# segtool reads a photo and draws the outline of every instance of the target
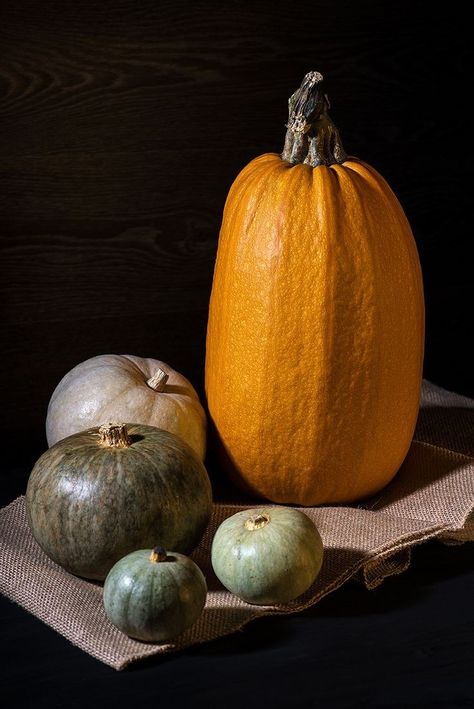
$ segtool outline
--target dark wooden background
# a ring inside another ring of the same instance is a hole
[[[48,400],[59,379],[75,364],[95,354],[114,352],[158,357],[185,373],[202,392],[206,319],[219,226],[226,193],[237,172],[256,154],[282,149],[287,99],[308,69],[325,72],[335,118],[348,151],[372,163],[390,182],[412,222],[424,270],[427,306],[427,340],[425,376],[445,387],[474,395],[469,334],[472,323],[472,268],[468,256],[468,231],[472,228],[468,195],[468,112],[462,101],[468,86],[466,21],[455,2],[439,8],[416,0],[393,2],[325,0],[299,3],[160,0],[80,2],[18,0],[2,6],[0,19],[1,63],[0,73],[1,353],[0,371],[2,395],[0,426],[19,446],[12,448],[19,462],[45,448],[44,421]]]

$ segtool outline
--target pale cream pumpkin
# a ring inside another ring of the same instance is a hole
[[[82,362],[65,375],[56,388],[49,403],[46,424],[47,441],[50,446],[68,436],[88,428],[101,425],[110,421],[121,421],[151,425],[171,432],[181,437],[203,459],[205,455],[206,441],[206,417],[196,392],[188,380],[162,361],[128,355],[109,354],[97,356]]]

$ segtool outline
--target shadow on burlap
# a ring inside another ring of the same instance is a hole
[[[356,506],[339,506],[304,508],[305,513],[314,521],[322,536],[325,552],[321,573],[311,588],[301,597],[286,605],[258,607],[243,602],[222,587],[212,572],[210,561],[210,547],[215,530],[224,519],[248,505],[215,503],[211,521],[205,536],[193,556],[207,578],[209,590],[205,608],[197,623],[173,642],[164,644],[148,644],[130,639],[111,625],[104,613],[102,603],[102,586],[70,575],[45,556],[31,535],[26,520],[24,497],[19,497],[0,512],[0,591],[42,620],[73,643],[118,671],[136,660],[155,654],[171,652],[234,632],[253,619],[264,615],[292,613],[305,609],[339,587],[350,578],[356,576],[371,590],[389,576],[403,572],[410,565],[410,547],[434,536],[450,545],[474,540],[474,521],[472,515],[474,496],[474,401],[424,382],[422,405],[415,437],[405,462],[394,480],[374,498]]]

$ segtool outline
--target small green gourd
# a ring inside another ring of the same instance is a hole
[[[133,552],[117,562],[110,571],[105,581],[103,601],[106,614],[110,621],[125,634],[139,640],[151,642],[161,642],[169,640],[180,634],[194,623],[200,615],[205,604],[207,589],[205,577],[199,568],[190,558],[178,553],[166,551],[162,548],[156,547],[152,550],[145,549]]]
[[[296,509],[284,507],[265,507],[238,512],[224,521],[217,530],[213,540],[211,552],[212,566],[218,578],[225,587],[243,600],[256,605],[270,605],[287,603],[307,590],[315,580],[321,568],[323,556],[323,544],[318,531],[308,516]]]

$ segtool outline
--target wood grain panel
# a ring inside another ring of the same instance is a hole
[[[427,291],[427,342],[426,375],[443,385],[474,393],[468,348],[452,348],[452,341],[463,341],[471,324],[472,277],[467,256],[469,227],[466,179],[468,168],[465,141],[468,111],[463,107],[467,70],[467,25],[454,6],[437,9],[419,1],[391,3],[302,0],[296,5],[261,2],[163,0],[80,2],[18,0],[2,8],[0,80],[0,291],[2,340],[0,382],[6,404],[0,411],[0,426],[17,439],[19,419],[40,447],[47,400],[59,378],[78,361],[101,352],[127,352],[166,359],[201,388],[208,301],[219,226],[226,193],[237,172],[255,155],[282,148],[287,99],[307,70],[316,67],[327,74],[334,116],[348,151],[370,162],[387,178],[404,205],[418,240]]]

